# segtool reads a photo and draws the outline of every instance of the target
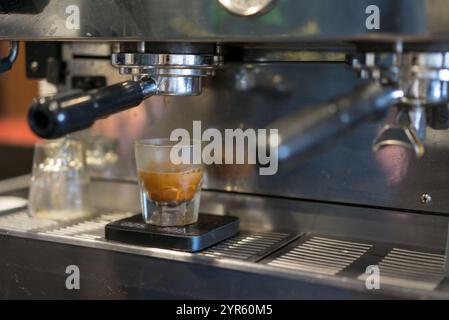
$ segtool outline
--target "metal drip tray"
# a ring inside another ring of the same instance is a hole
[[[21,274],[21,282],[29,278],[28,290],[32,290],[34,281],[45,278],[50,290],[61,287],[59,280],[54,281],[47,277],[62,277],[67,265],[77,265],[88,274],[90,284],[99,288],[92,297],[106,297],[101,294],[105,287],[115,284],[114,295],[120,295],[125,291],[127,297],[131,297],[131,289],[122,287],[124,282],[135,290],[153,290],[158,298],[160,292],[177,297],[179,292],[190,294],[193,283],[206,285],[196,286],[195,297],[284,298],[336,298],[335,290],[358,297],[372,297],[374,293],[384,297],[448,298],[449,282],[444,272],[445,255],[441,246],[402,245],[411,241],[399,241],[383,236],[377,240],[367,240],[357,228],[360,224],[359,220],[352,224],[352,220],[346,217],[341,221],[325,215],[301,213],[303,209],[298,209],[298,219],[286,209],[285,217],[278,213],[274,214],[282,201],[277,199],[273,207],[259,206],[257,200],[232,196],[232,203],[225,202],[225,211],[215,204],[223,201],[221,194],[205,193],[203,203],[205,211],[219,215],[228,212],[232,215],[236,214],[243,222],[240,233],[203,251],[192,253],[112,242],[105,239],[105,227],[108,223],[132,216],[135,212],[122,209],[113,210],[101,209],[101,213],[91,217],[63,222],[29,217],[26,210],[0,213],[0,238],[4,244],[0,262],[1,273],[14,275]],[[382,287],[379,292],[367,290],[365,283],[367,277],[366,270],[367,266],[379,266]],[[6,279],[8,284],[2,288],[10,293],[17,289],[16,279]],[[243,201],[248,201],[254,209],[249,212],[240,212]],[[344,226],[344,230],[335,235],[335,226]],[[416,226],[426,226],[418,215]],[[319,212],[331,212],[329,208],[320,206]],[[42,252],[54,258],[42,259]],[[36,291],[32,294],[39,297],[42,292]],[[29,277],[29,272],[34,272],[37,277]],[[394,219],[384,219],[389,225]],[[59,296],[65,296],[68,292],[60,292]],[[214,293],[210,293],[209,287],[214,287]],[[401,218],[400,228],[405,226]],[[153,277],[156,272],[162,277]],[[262,221],[260,226],[254,221]],[[426,238],[434,234],[429,232]]]
[[[271,231],[259,232],[246,230],[231,238],[200,252],[188,255],[190,261],[195,261],[196,256],[211,261],[226,259],[249,262],[268,266],[280,270],[349,279],[365,282],[367,275],[365,271],[367,266],[374,265],[379,267],[383,285],[429,291],[437,291],[445,276],[444,268],[445,254],[428,250],[418,250],[385,243],[310,234],[297,234]],[[111,222],[132,216],[134,213],[106,213],[81,221],[77,220],[60,223],[50,220],[30,218],[25,211],[0,216],[0,229],[7,230],[13,235],[81,246],[93,247],[142,255],[158,256],[162,252],[160,257],[173,256],[175,251],[142,247],[106,241],[104,235],[105,225]]]

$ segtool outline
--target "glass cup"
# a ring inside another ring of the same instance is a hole
[[[203,174],[203,169],[201,164],[196,164],[191,161],[185,162],[178,164],[171,158],[172,148],[177,148],[191,159],[196,145],[193,141],[180,145],[167,139],[150,139],[136,142],[135,147],[135,152],[141,198],[142,214],[146,223],[164,227],[173,226],[185,226],[197,222],[199,210],[201,186]]]
[[[88,186],[90,181],[89,174],[85,161],[85,149],[82,141],[65,139],[53,141],[48,141],[35,146],[32,175],[29,196],[28,210],[30,216],[54,220],[65,221],[81,218],[87,216],[92,212],[88,194]]]
[[[119,155],[118,154],[118,144],[117,140],[103,136],[90,136],[83,139],[85,141],[86,149],[86,163],[89,170],[91,176],[100,177],[117,177],[117,167]]]

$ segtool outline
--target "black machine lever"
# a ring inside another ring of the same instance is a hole
[[[128,81],[86,93],[80,90],[72,91],[51,97],[37,99],[33,101],[28,114],[28,118],[29,124],[33,132],[40,137],[47,139],[56,139],[73,132],[89,128],[97,120],[138,105],[145,99],[157,93],[157,84],[151,79],[143,81]]]

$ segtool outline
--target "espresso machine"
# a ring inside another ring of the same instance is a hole
[[[94,217],[62,222],[30,219],[25,208],[0,213],[0,275],[0,298],[28,297],[103,298],[186,298],[205,299],[394,298],[449,299],[448,267],[449,177],[449,8],[443,0],[191,0],[115,0],[12,0],[0,5],[0,39],[11,43],[10,54],[2,59],[2,72],[13,65],[20,40],[26,43],[27,76],[52,85],[58,94],[38,97],[30,105],[28,121],[33,132],[43,139],[55,139],[74,134],[88,140],[98,134],[118,140],[118,165],[113,175],[93,175],[90,190],[97,213]],[[105,234],[105,226],[141,212],[133,151],[134,140],[151,137],[168,137],[173,130],[181,127],[191,132],[193,121],[201,121],[202,129],[277,129],[276,138],[268,140],[277,147],[278,171],[271,175],[259,175],[260,165],[232,164],[207,166],[199,210],[207,215],[240,219],[239,233],[193,252],[109,240]],[[28,195],[29,175],[0,182],[1,195]],[[81,271],[81,289],[68,291],[64,286],[66,266],[77,265]],[[379,275],[380,286],[372,285],[372,275]]]

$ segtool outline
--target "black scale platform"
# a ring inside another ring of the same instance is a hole
[[[105,232],[105,239],[130,244],[151,247],[192,252],[200,251],[216,244],[237,234],[239,230],[239,219],[231,216],[221,216],[206,214],[200,214],[197,223],[183,227],[160,227],[148,224],[144,222],[141,213],[132,217],[112,222],[106,225]]]

